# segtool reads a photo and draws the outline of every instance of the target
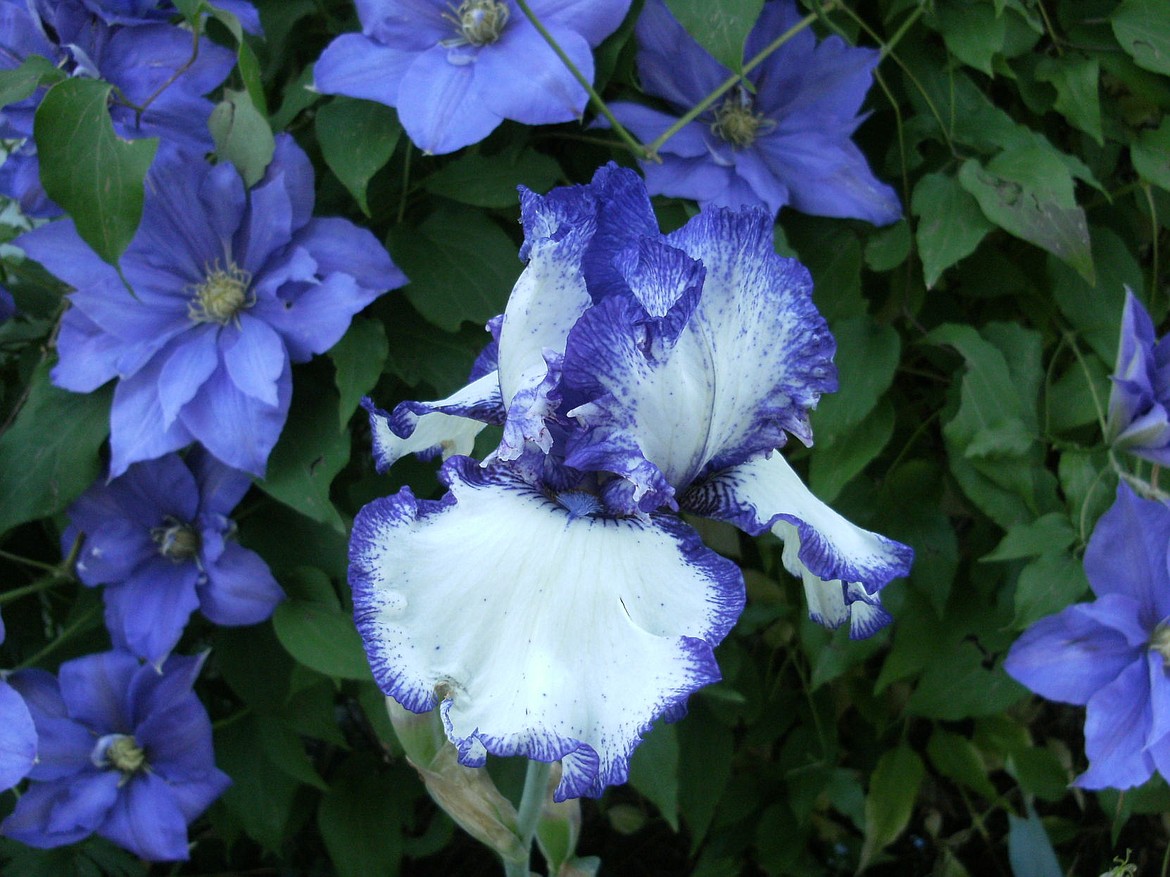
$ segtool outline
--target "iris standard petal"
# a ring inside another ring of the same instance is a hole
[[[206,567],[206,578],[198,587],[200,609],[207,618],[217,624],[235,626],[256,624],[270,617],[277,604],[284,599],[284,594],[264,561],[256,553],[230,541],[217,560]]]
[[[456,64],[448,60],[448,48],[438,45],[418,55],[402,77],[397,106],[401,123],[412,141],[428,154],[445,154],[484,139],[501,123],[502,117],[490,109],[484,101],[477,85],[474,59]]]
[[[1084,564],[1090,584],[1097,595],[1122,594],[1129,596],[1139,604],[1139,621],[1146,631],[1152,631],[1157,624],[1170,615],[1170,569],[1168,565],[1168,547],[1170,543],[1170,508],[1160,502],[1139,498],[1123,480],[1117,487],[1116,501],[1098,521],[1085,551]]]
[[[1075,604],[1054,615],[1040,619],[1027,629],[1013,645],[1004,663],[1006,672],[1031,690],[1051,700],[1080,705],[1085,705],[1096,692],[1117,678],[1138,656],[1148,636],[1137,623],[1138,603],[1121,594],[1110,594],[1090,604]]]
[[[338,94],[371,100],[393,107],[397,105],[400,82],[406,70],[417,56],[418,52],[385,45],[362,34],[341,34],[328,45],[314,65],[314,80],[317,90],[325,94]]]
[[[369,398],[362,399],[362,404],[369,414],[375,464],[378,472],[384,473],[400,458],[412,452],[426,459],[440,453],[444,459],[453,455],[467,455],[473,449],[476,436],[488,424],[503,423],[504,414],[497,372],[492,371],[445,398],[434,402],[401,402],[390,414],[376,407]]]
[[[874,597],[891,579],[908,574],[913,557],[912,548],[857,526],[817,499],[778,452],[768,457],[761,456],[717,473],[690,489],[682,499],[683,509],[731,523],[755,536],[769,529],[786,541],[784,557],[787,570],[803,579],[807,593],[829,588],[825,595],[810,596],[810,606],[849,606],[858,599],[872,606],[867,597]],[[831,626],[846,620],[840,617],[817,619]],[[873,610],[861,610],[868,618]],[[839,601],[836,590],[844,588]],[[860,585],[860,591],[847,586]]]
[[[5,681],[0,679],[0,790],[8,789],[24,778],[32,767],[37,754],[37,734],[33,719],[20,693]]]
[[[1153,772],[1153,761],[1145,748],[1152,720],[1147,662],[1138,658],[1122,671],[1115,680],[1095,693],[1088,701],[1084,732],[1086,754],[1089,760],[1089,769],[1075,780],[1074,785],[1088,789],[1114,788],[1127,789],[1145,782]]]
[[[417,713],[441,705],[444,721],[464,765],[482,765],[486,752],[564,762],[556,798],[601,794],[605,786],[626,780],[629,756],[653,720],[719,675],[711,651],[732,626],[743,605],[742,578],[736,566],[705,548],[691,529],[671,516],[644,521],[592,517],[575,502],[556,503],[501,468],[484,470],[469,458],[452,458],[443,469],[452,492],[441,502],[416,501],[408,490],[366,506],[356,519],[350,554],[356,618],[374,674],[383,690]]]

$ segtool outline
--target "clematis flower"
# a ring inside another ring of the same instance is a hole
[[[626,781],[630,754],[657,716],[680,716],[690,693],[720,677],[712,652],[737,620],[745,598],[739,569],[707,548],[676,512],[682,510],[732,522],[754,534],[770,530],[785,540],[784,564],[804,581],[813,616],[830,627],[848,623],[853,636],[868,636],[888,621],[878,591],[909,568],[911,549],[852,525],[814,498],[778,452],[789,434],[811,443],[808,412],[836,383],[833,339],[811,300],[811,280],[803,265],[774,253],[770,217],[760,210],[703,212],[674,234],[660,235],[644,185],[634,172],[609,165],[589,185],[521,195],[525,267],[468,387],[437,403],[403,403],[389,414],[370,405],[376,463],[383,470],[406,452],[448,454],[439,476],[450,491],[439,501],[417,499],[409,489],[367,505],[356,518],[349,553],[356,619],[375,678],[385,692],[416,713],[438,707],[463,765],[479,766],[488,753],[563,762],[556,798],[601,794],[605,786]],[[503,424],[503,441],[482,465],[463,455],[477,426],[469,420]]]
[[[193,610],[198,609],[215,624],[233,626],[256,624],[268,618],[284,595],[262,558],[234,541],[235,524],[228,516],[251,485],[251,477],[222,464],[197,447],[184,459],[174,454],[132,465],[123,476],[93,485],[66,510],[71,522],[62,535],[63,552],[82,534],[85,539],[75,567],[78,577],[88,587],[104,586],[106,624],[116,645],[158,666],[178,642]]]
[[[6,678],[7,674],[0,674],[0,790],[6,790],[24,779],[34,764],[37,754],[37,731],[32,717],[21,693],[10,685]],[[5,640],[5,628],[0,618],[0,644]]]
[[[37,848],[59,847],[97,834],[152,862],[188,859],[187,826],[230,786],[230,779],[215,767],[210,720],[192,688],[206,654],[196,657],[172,656],[159,670],[122,651],[112,651],[62,663],[58,679],[43,670],[26,670],[12,675],[11,682],[25,697],[40,736],[40,757],[29,775],[30,785],[0,827],[0,834]]]
[[[1166,337],[1156,341],[1153,322],[1141,302],[1127,288],[1116,364],[1110,394],[1106,438],[1114,447],[1161,465],[1170,464],[1170,342]]]
[[[1096,601],[1071,606],[1032,625],[1013,646],[1003,666],[1008,673],[1030,689],[1048,699],[1087,707],[1084,734],[1089,767],[1074,783],[1090,790],[1108,787],[1123,789],[1144,783],[1155,771],[1170,779],[1170,569],[1170,506],[1137,497],[1124,482],[1120,483],[1115,504],[1099,520],[1085,552],[1084,564]]]
[[[704,206],[762,205],[775,216],[784,205],[812,215],[859,218],[881,226],[897,221],[902,212],[895,190],[877,180],[851,137],[865,117],[858,114],[880,56],[878,50],[852,47],[835,35],[819,42],[807,28],[799,32],[745,76],[746,84],[734,88],[712,107],[671,137],[660,150],[661,162],[641,161],[650,193],[694,199]],[[630,102],[617,102],[610,107],[619,121],[646,144],[652,142],[732,75],[688,34],[660,0],[647,0],[635,30],[639,48],[636,63],[643,91],[670,104],[673,114]],[[744,58],[751,59],[801,20],[793,0],[767,1],[745,43]]]
[[[326,48],[314,69],[316,88],[323,92],[373,100],[397,108],[400,121],[413,142],[428,153],[448,153],[486,138],[505,118],[532,125],[570,121],[582,116],[588,95],[513,0],[463,0],[458,4],[442,0],[355,0],[363,33],[341,35]],[[631,0],[531,0],[529,7],[584,77],[592,81],[594,71],[592,49],[620,25]]]
[[[108,24],[136,25],[174,21],[180,16],[172,0],[81,0],[87,8]],[[246,0],[216,0],[211,5],[234,14],[248,33],[261,34],[259,14],[255,7]]]
[[[4,287],[0,287],[0,323],[5,322],[16,314],[16,303],[10,291]]]
[[[129,295],[114,269],[100,260],[77,234],[70,219],[49,223],[19,237],[16,244],[75,289],[57,341],[60,360],[51,375],[58,387],[87,393],[117,378],[111,417],[111,479],[120,476],[134,462],[157,458],[197,440],[225,465],[261,476],[287,417],[291,394],[291,362],[301,362],[332,347],[347,330],[352,316],[384,291],[402,285],[406,280],[371,233],[343,219],[313,218],[313,173],[308,159],[289,136],[282,135],[264,178],[248,193],[234,167],[226,163],[213,166],[163,145],[150,170],[141,226],[119,264],[135,295]]]
[[[128,28],[98,14],[91,8],[102,4],[70,0],[34,4],[9,0],[0,0],[0,70],[15,69],[32,55],[44,56],[71,76],[103,79],[116,87],[118,99],[110,106],[111,117],[118,135],[128,139],[156,136],[197,152],[210,151],[214,146],[206,123],[214,105],[203,96],[223,83],[236,62],[233,51],[202,38],[195,53],[191,31],[160,20]],[[7,158],[0,174],[0,193],[19,201],[26,215],[44,217],[57,215],[62,211],[43,193],[35,147],[30,139]],[[46,89],[38,89],[32,96],[0,109],[0,138],[19,140],[33,136],[34,114]],[[235,10],[244,15],[248,3]],[[173,7],[167,17],[175,17]]]

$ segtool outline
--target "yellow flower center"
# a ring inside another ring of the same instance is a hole
[[[204,281],[191,289],[191,298],[188,305],[188,315],[195,323],[214,322],[224,325],[236,318],[238,312],[255,304],[255,296],[248,291],[252,276],[229,261],[226,268],[221,268],[217,262],[207,268]]]
[[[1150,649],[1160,654],[1163,658],[1165,667],[1170,671],[1170,619],[1159,624],[1155,629],[1151,637],[1149,644]]]
[[[189,524],[178,521],[168,516],[162,525],[151,530],[151,537],[159,547],[159,553],[176,563],[181,563],[196,557],[201,547],[201,539],[199,533]]]
[[[127,781],[132,774],[149,767],[146,760],[146,754],[132,735],[112,734],[101,737],[97,742],[91,755],[91,762],[99,769],[116,769],[124,775],[119,785]]]
[[[464,0],[458,7],[451,7],[454,13],[444,15],[456,25],[457,35],[452,44],[470,44],[477,47],[494,43],[498,40],[509,18],[509,9],[504,3],[493,0]]]
[[[710,127],[713,133],[737,149],[751,145],[762,130],[766,132],[776,126],[774,121],[754,112],[751,97],[743,88],[736,88],[715,111],[715,120]]]

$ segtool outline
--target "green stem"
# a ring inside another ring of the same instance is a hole
[[[42,592],[70,580],[70,576],[58,570],[27,585],[0,594],[0,606],[24,597]]]
[[[529,760],[527,768],[525,783],[518,811],[516,831],[522,846],[526,851],[530,850],[539,820],[546,799],[551,763]],[[506,877],[529,877],[529,860],[520,862],[505,861],[504,865]]]
[[[101,605],[95,605],[66,628],[51,642],[33,656],[19,664],[15,669],[23,669],[37,664],[54,651],[74,635],[91,623],[101,611]]]
[[[819,17],[819,13],[810,13],[776,39],[743,65],[742,71],[727,78],[721,85],[664,131],[660,136],[645,148],[648,157],[654,158],[661,147],[672,137],[710,107],[729,90],[742,81],[746,75],[797,34],[809,26]],[[836,4],[830,3],[825,6],[823,11],[828,11]]]
[[[33,567],[51,573],[59,572],[59,566],[28,558],[2,550],[0,550],[0,558],[24,565]]]
[[[554,52],[569,72],[585,90],[594,105],[610,124],[613,130],[636,155],[649,158],[653,157],[653,151],[646,148],[626,130],[612,113],[605,102],[595,90],[589,80],[580,71],[533,12],[525,0],[516,0],[517,4],[528,19]]]

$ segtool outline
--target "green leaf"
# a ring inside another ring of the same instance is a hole
[[[985,666],[985,657],[974,642],[967,641],[960,643],[950,651],[940,654],[936,648],[931,651],[930,662],[907,703],[906,711],[910,714],[955,721],[975,716],[995,715],[1027,695],[1027,690],[1008,676],[1001,668]]]
[[[692,702],[687,718],[677,726],[679,749],[679,763],[687,768],[679,774],[679,807],[690,831],[692,853],[700,847],[713,819],[717,807],[730,778],[734,744],[731,730],[716,719],[709,709],[700,702]]]
[[[257,735],[261,741],[264,754],[273,764],[289,776],[307,785],[326,791],[328,787],[314,768],[306,753],[299,735],[278,720],[268,717],[256,717],[255,722]]]
[[[56,67],[49,59],[39,55],[29,55],[16,69],[0,70],[0,108],[18,102],[32,95],[41,84],[58,82],[66,78],[65,72]]]
[[[1077,600],[1089,590],[1089,584],[1081,560],[1068,554],[1054,550],[1041,556],[1026,566],[1021,572],[1017,582],[1014,600],[1015,614],[1012,624],[1013,629],[1022,630],[1041,618],[1059,611]]]
[[[340,399],[338,412],[340,428],[344,430],[363,396],[372,390],[380,377],[389,353],[389,346],[382,322],[357,316],[341,340],[328,352],[335,365],[335,380]]]
[[[216,668],[239,698],[252,709],[260,713],[278,713],[282,711],[289,693],[289,680],[294,664],[276,638],[270,624],[265,624],[239,628],[216,627],[211,655]]]
[[[973,195],[987,218],[1011,234],[1051,252],[1071,266],[1091,284],[1095,278],[1088,231],[1084,213],[1075,203],[1073,177],[1066,165],[1051,152],[1036,146],[1029,145],[1006,150],[983,166],[975,159],[966,160],[959,170],[959,180],[964,189]]]
[[[1003,561],[1037,557],[1047,553],[1065,549],[1075,541],[1076,535],[1066,515],[1060,512],[1051,512],[1033,521],[1019,524],[1012,527],[993,551],[980,558],[981,561]]]
[[[350,458],[350,435],[337,427],[340,420],[337,393],[306,368],[295,382],[290,414],[280,439],[269,457],[266,477],[257,485],[271,496],[312,519],[329,525],[343,534],[347,527],[330,499],[330,484]]]
[[[1040,59],[1036,67],[1035,75],[1037,80],[1051,83],[1056,90],[1055,109],[1073,125],[1088,134],[1100,145],[1104,144],[1098,88],[1100,73],[1099,61],[1095,58],[1079,57],[1067,54],[1059,57],[1045,57]]]
[[[1114,34],[1124,50],[1131,56],[1139,67],[1165,75],[1170,75],[1170,17],[1166,13],[1164,0],[1124,0],[1113,12],[1111,22]]]
[[[252,187],[261,179],[274,154],[275,142],[272,131],[267,121],[254,104],[249,92],[229,90],[224,91],[224,99],[214,108],[208,121],[208,125],[214,140],[219,158],[230,162],[238,169],[247,187]]]
[[[388,244],[395,261],[411,280],[404,291],[411,304],[431,323],[449,332],[456,332],[464,321],[481,325],[502,312],[512,288],[523,266],[517,256],[518,248],[502,230],[481,212],[465,209],[440,209],[416,229],[406,225],[398,225],[391,229]]]
[[[274,763],[266,754],[263,739],[263,726],[255,716],[246,716],[242,720],[228,723],[214,733],[216,764],[234,780],[221,799],[229,817],[252,838],[272,853],[279,854],[286,838],[286,827],[291,819],[294,799],[302,784]]]
[[[812,450],[809,468],[809,488],[823,502],[832,502],[846,485],[880,454],[893,436],[896,418],[893,404],[883,398],[869,414],[845,433],[835,435],[830,442],[822,443],[818,437]]]
[[[392,877],[398,873],[403,852],[402,825],[403,814],[408,812],[410,802],[403,791],[418,783],[403,772],[398,775],[386,769],[372,753],[359,753],[346,760],[333,778],[332,789],[322,800],[317,813],[317,825],[339,877]]]
[[[142,214],[145,176],[157,150],[158,138],[125,142],[116,135],[107,109],[113,86],[99,80],[73,77],[50,87],[36,112],[34,126],[42,183],[47,194],[72,216],[79,235],[104,261],[115,265],[136,232]]]
[[[1131,144],[1130,153],[1135,169],[1142,178],[1166,191],[1170,191],[1170,114],[1162,119],[1160,126],[1153,130],[1142,130],[1135,141]]]
[[[459,157],[426,179],[423,186],[428,192],[473,206],[487,208],[509,208],[518,206],[517,184],[521,184],[534,191],[544,193],[562,179],[562,172],[557,162],[549,156],[528,149],[515,156],[498,155],[489,157],[474,153]]]
[[[867,266],[874,271],[882,272],[891,270],[904,262],[910,251],[911,238],[909,223],[903,219],[892,225],[874,232],[867,241],[864,250],[864,256]]]
[[[949,732],[942,728],[936,727],[927,746],[927,754],[934,767],[943,775],[966,786],[989,801],[997,798],[997,790],[987,777],[988,770],[976,746],[966,737]]]
[[[14,421],[0,437],[0,534],[16,525],[57,513],[83,492],[101,473],[98,451],[109,431],[110,389],[106,388],[90,394],[77,394],[56,388],[50,382],[48,363],[41,363],[33,373],[28,386],[28,396]],[[126,307],[136,304],[127,296]]]
[[[282,645],[298,662],[318,672],[337,678],[365,680],[371,676],[361,639],[350,614],[331,609],[320,603],[297,600],[287,600],[277,606],[273,616],[273,627]]]
[[[951,1],[938,4],[937,11],[940,30],[947,48],[964,63],[988,75],[993,75],[992,58],[1003,51],[1005,36],[1005,26],[1004,19],[991,4],[984,2],[957,2]]]
[[[858,867],[859,872],[864,870],[876,854],[899,836],[908,824],[925,770],[920,757],[905,744],[884,753],[874,769],[865,803],[865,836]]]
[[[1062,877],[1065,873],[1058,860],[1042,823],[1030,804],[1028,804],[1026,820],[1009,813],[1008,853],[1013,877]]]
[[[393,109],[376,102],[338,96],[318,110],[315,121],[315,129],[325,162],[354,197],[365,216],[371,216],[367,201],[367,189],[369,181],[390,159],[402,134],[402,128]]]
[[[1027,793],[1049,801],[1060,801],[1067,793],[1072,779],[1068,770],[1051,750],[1037,747],[1029,747],[1010,753],[1006,760],[1005,769]]]
[[[742,68],[744,45],[748,34],[759,16],[764,0],[722,0],[718,3],[712,3],[707,0],[667,0],[667,6],[690,35],[722,64],[733,72],[739,72]]]
[[[873,410],[881,396],[891,385],[901,352],[900,336],[892,327],[876,323],[869,315],[860,315],[833,322],[832,330],[837,342],[836,364],[840,389],[821,398],[817,408],[812,414],[812,425],[818,442],[832,443],[861,421]]]
[[[657,807],[660,813],[674,831],[678,832],[679,766],[680,749],[675,724],[658,723],[649,733],[635,751],[631,760],[629,781],[634,788]]]

